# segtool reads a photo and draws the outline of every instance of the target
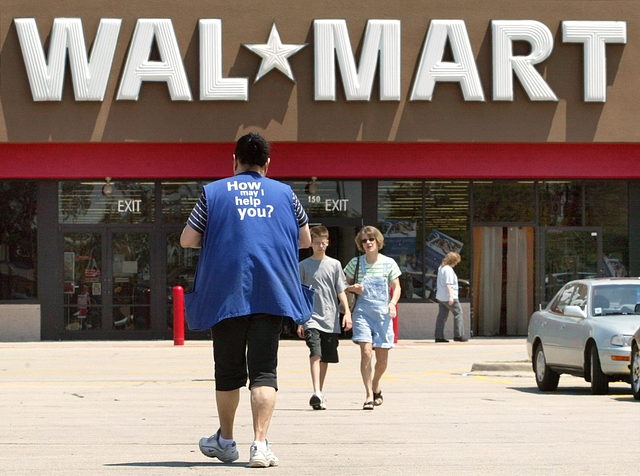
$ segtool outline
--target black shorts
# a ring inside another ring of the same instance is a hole
[[[246,385],[248,374],[249,380],[249,388],[264,386],[272,387],[277,390],[277,364],[279,341],[282,324],[282,317],[266,314],[251,315],[225,319],[211,328],[215,369],[215,382],[216,390],[223,391],[235,390]]]
[[[305,341],[310,350],[310,357],[316,355],[320,356],[322,362],[331,363],[337,363],[339,362],[337,349],[339,344],[339,338],[340,334],[334,333],[327,333],[316,329],[313,328],[305,330]]]

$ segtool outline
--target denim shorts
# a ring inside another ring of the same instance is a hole
[[[373,348],[393,348],[394,344],[395,336],[392,323],[392,319],[388,316],[384,317],[370,318],[362,313],[356,312],[352,315],[353,323],[353,334],[352,341],[356,343],[364,342],[372,344]]]

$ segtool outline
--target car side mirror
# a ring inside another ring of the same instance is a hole
[[[640,303],[635,304],[634,313],[639,314],[640,314]]]
[[[569,305],[564,308],[564,314],[565,316],[582,318],[586,318],[586,314],[584,310],[583,310],[578,306],[573,305]]]

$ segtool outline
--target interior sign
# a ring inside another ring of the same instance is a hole
[[[119,199],[117,203],[119,213],[134,212],[140,212],[140,205],[142,200],[138,199],[130,200],[123,199]]]
[[[67,56],[76,101],[104,101],[106,91],[120,34],[122,19],[101,18],[91,50],[88,54],[81,18],[54,18],[47,55],[34,18],[15,18],[15,25],[34,101],[62,101]],[[347,101],[370,101],[377,72],[380,101],[401,101],[401,21],[391,19],[367,20],[358,64],[355,59],[346,19],[317,19],[313,22],[314,76],[314,100],[319,101],[335,101],[338,68]],[[491,20],[492,58],[492,101],[514,101],[514,79],[518,80],[531,101],[558,101],[558,97],[536,67],[551,55],[554,47],[554,35],[545,24],[534,20]],[[412,64],[417,64],[409,99],[413,101],[431,101],[437,82],[454,82],[459,84],[465,101],[487,101],[464,20],[433,19],[427,31],[420,58],[406,58]],[[172,101],[192,101],[193,97],[172,21],[168,19],[137,19],[116,96],[117,100],[137,101],[144,82],[166,82]],[[627,23],[623,21],[561,21],[562,42],[583,44],[584,102],[605,102],[607,85],[606,62],[606,44],[627,42]],[[200,19],[198,23],[199,43],[199,100],[249,101],[249,77],[223,77],[222,19]],[[276,68],[295,83],[289,58],[305,47],[305,43],[284,44],[274,22],[265,44],[243,44],[262,59],[256,82]],[[514,54],[513,42],[527,42],[531,48],[527,55]],[[451,50],[454,61],[444,61],[447,43]],[[154,43],[158,49],[160,60],[150,60]]]
[[[325,202],[325,210],[329,212],[340,211],[346,211],[348,210],[347,206],[350,199],[339,199],[335,200],[331,199],[327,199]]]

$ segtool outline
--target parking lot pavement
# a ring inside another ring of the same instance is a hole
[[[311,392],[307,348],[301,340],[282,341],[280,355],[278,400],[269,435],[274,452],[280,459],[280,467],[261,470],[282,475],[398,475],[553,474],[619,474],[638,467],[640,439],[640,402],[634,401],[628,384],[614,383],[608,396],[590,396],[589,384],[579,379],[562,375],[558,391],[545,395],[538,391],[527,358],[524,338],[475,338],[465,343],[436,344],[431,341],[402,341],[390,354],[389,368],[382,382],[384,404],[369,413],[360,410],[365,396],[359,374],[359,348],[348,341],[340,341],[340,363],[330,365],[325,386],[329,409],[315,412],[307,405]],[[212,353],[209,341],[189,341],[183,346],[174,346],[172,341],[134,342],[85,342],[0,343],[0,466],[3,475],[155,475],[246,474],[252,430],[247,390],[242,392],[235,433],[241,459],[229,465],[201,456],[197,446],[199,438],[214,433],[217,427],[212,374]]]

